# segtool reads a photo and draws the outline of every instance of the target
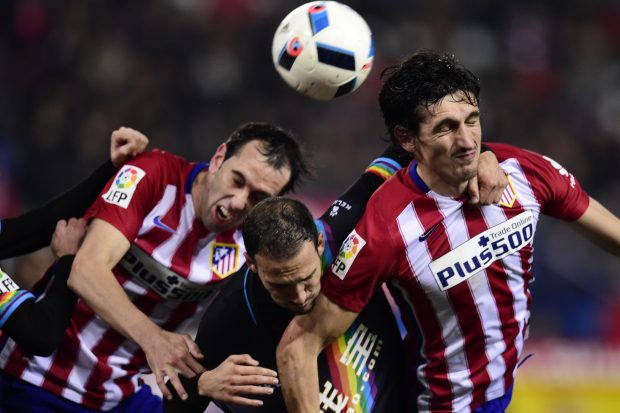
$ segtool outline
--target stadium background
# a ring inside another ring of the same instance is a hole
[[[569,169],[592,195],[620,215],[620,27],[620,2],[589,0],[494,2],[490,0],[379,1],[363,0],[347,2],[365,18],[373,31],[376,48],[375,66],[365,84],[352,95],[329,102],[314,102],[290,90],[273,69],[270,56],[271,38],[280,20],[300,2],[277,0],[141,0],[128,2],[93,0],[5,0],[0,3],[0,217],[10,216],[39,204],[77,182],[105,158],[110,132],[121,125],[134,127],[148,135],[153,145],[195,160],[205,160],[236,125],[249,120],[273,121],[296,132],[313,156],[317,175],[299,194],[318,211],[348,185],[382,146],[383,128],[376,101],[380,69],[421,47],[451,52],[480,76],[482,83],[483,134],[487,141],[501,140],[545,153]],[[537,235],[533,312],[530,341],[525,351],[536,353],[518,373],[517,396],[510,412],[620,412],[620,263],[581,240],[566,227],[546,219]],[[32,259],[1,263],[25,272]]]

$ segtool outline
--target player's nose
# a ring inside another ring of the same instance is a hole
[[[298,286],[295,290],[291,299],[291,302],[296,305],[302,306],[306,302],[307,298],[307,293],[304,287],[305,286]]]
[[[230,206],[231,209],[236,212],[245,212],[248,208],[249,195],[248,195],[247,191],[239,191],[233,195],[231,199]]]

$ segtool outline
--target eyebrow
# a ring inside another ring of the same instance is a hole
[[[292,282],[282,283],[275,283],[271,282],[271,284],[276,285],[286,286],[289,285],[293,285],[305,282],[311,279],[316,272],[316,267],[311,273],[304,278],[291,283]]]
[[[254,194],[255,195],[260,196],[266,198],[271,197],[276,195],[272,194],[263,190],[259,189],[260,190],[254,190],[250,192]],[[232,170],[233,175],[234,175],[242,180],[244,185],[248,182],[244,174],[237,170]]]
[[[449,125],[452,123],[457,122],[454,118],[448,117],[443,119],[432,128],[432,133],[436,133],[437,132],[445,125]],[[480,116],[480,111],[478,110],[473,110],[465,119],[465,123],[473,118],[479,118]]]

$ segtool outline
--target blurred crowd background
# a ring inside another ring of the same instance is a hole
[[[328,102],[315,102],[290,90],[275,72],[271,60],[271,39],[280,19],[300,3],[282,0],[18,0],[0,1],[0,218],[13,215],[44,202],[74,184],[106,158],[111,130],[127,125],[146,133],[154,145],[194,160],[208,160],[214,150],[238,124],[251,120],[273,121],[295,132],[313,156],[316,178],[304,186],[299,196],[313,201],[317,212],[346,187],[383,148],[384,131],[377,104],[380,69],[423,47],[451,52],[482,79],[483,136],[486,141],[499,140],[539,151],[561,163],[578,178],[589,193],[620,215],[620,5],[619,1],[579,0],[466,1],[362,0],[347,2],[366,19],[374,34],[376,53],[374,68],[363,87],[351,95]],[[620,345],[620,260],[606,256],[552,220],[545,220],[537,234],[533,314],[530,334],[535,338],[564,337]]]

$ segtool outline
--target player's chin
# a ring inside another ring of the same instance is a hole
[[[289,308],[290,311],[296,315],[302,315],[307,314],[311,311],[314,306],[315,302],[315,299],[311,299],[313,300],[310,300],[302,306],[293,306]]]

